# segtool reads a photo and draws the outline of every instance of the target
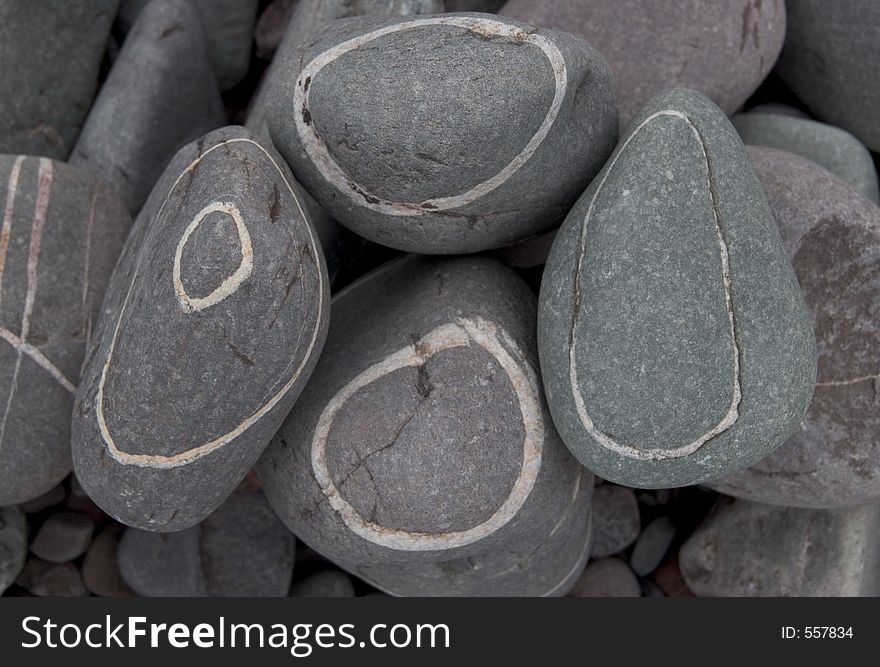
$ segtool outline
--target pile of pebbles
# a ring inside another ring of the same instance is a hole
[[[0,0],[0,592],[8,596],[639,596],[880,595],[880,119],[880,7],[872,0],[696,0],[673,7],[643,0],[292,0]]]

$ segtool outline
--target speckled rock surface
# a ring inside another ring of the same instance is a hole
[[[546,266],[541,287],[538,336],[543,381],[555,423],[564,441],[582,462],[605,479],[637,488],[663,488],[697,483],[751,465],[778,447],[799,423],[809,403],[816,372],[815,344],[808,312],[765,197],[741,141],[725,116],[704,95],[677,89],[656,97],[640,114],[604,169],[572,210],[557,235]]]
[[[562,33],[534,29],[520,23],[482,15],[455,14],[407,20],[364,17],[336,22],[320,31],[302,52],[286,53],[269,85],[267,120],[272,139],[312,195],[334,218],[369,240],[403,250],[425,253],[462,253],[502,246],[547,230],[559,221],[610,152],[616,138],[616,114],[609,72],[602,56],[583,41]]]
[[[70,472],[70,412],[87,341],[96,321],[106,286],[132,220],[111,189],[81,169],[45,158],[1,155],[0,164],[0,358],[0,506],[25,502],[48,492]]]
[[[818,380],[808,414],[784,446],[746,470],[713,482],[709,486],[728,494],[770,503],[812,507],[830,507],[859,504],[880,499],[880,411],[877,403],[880,369],[880,209],[838,179],[808,160],[780,151],[763,148],[749,148],[750,155],[765,188],[781,232],[814,319],[819,356]]]
[[[807,119],[794,118],[776,114],[750,112],[735,115],[731,120],[745,144],[780,149],[810,159],[850,185],[861,194],[875,203],[880,202],[880,191],[878,187],[878,176],[871,154],[864,145],[848,132],[827,124]]]
[[[74,408],[73,449],[77,477],[93,500],[118,521],[149,530],[179,530],[195,524],[217,507],[251,468],[299,394],[322,348],[328,317],[328,284],[321,252],[290,173],[272,150],[263,147],[243,128],[223,128],[183,148],[171,162],[139,215],[111,284]]]
[[[712,99],[728,114],[735,112],[755,90],[771,69],[782,47],[786,26],[786,6],[783,0],[685,0],[672,3],[659,3],[649,0],[510,0],[498,13],[536,25],[567,31],[586,40],[606,57],[613,75],[620,109],[621,131],[625,130],[640,108],[656,94],[673,87],[685,87],[698,90]]]
[[[4,592],[16,579],[24,566],[27,553],[28,529],[25,515],[16,507],[0,507],[0,593]]]
[[[575,462],[558,440],[545,408],[535,368],[534,296],[520,278],[496,262],[486,259],[437,260],[409,258],[385,265],[342,291],[333,301],[334,320],[315,377],[257,467],[267,495],[280,516],[296,534],[322,554],[394,594],[518,594],[528,569],[535,588],[545,583],[543,571],[565,575],[586,552],[592,476]],[[500,561],[521,565],[516,577],[493,580],[462,565],[468,557],[485,557],[487,568]],[[530,557],[538,547],[547,550],[546,558]],[[439,562],[459,561],[448,569]]]
[[[3,64],[3,75],[0,79],[0,153],[19,153],[65,159],[70,153],[92,101],[97,86],[99,69],[119,0],[84,0],[73,3],[62,0],[44,0],[40,2],[5,2],[0,5],[0,60]]]

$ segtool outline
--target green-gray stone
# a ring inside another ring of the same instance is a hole
[[[636,488],[660,488],[699,483],[724,471],[741,469],[773,451],[798,424],[809,402],[816,373],[815,342],[807,309],[763,192],[736,132],[722,112],[702,94],[680,88],[655,97],[640,113],[607,164],[573,208],[556,237],[544,272],[539,311],[539,348],[544,383],[552,415],[565,442],[581,462],[605,479]]]

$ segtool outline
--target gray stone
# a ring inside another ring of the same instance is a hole
[[[0,595],[15,581],[25,564],[28,534],[27,523],[24,513],[15,506],[9,507],[0,507]]]
[[[128,35],[87,119],[70,159],[70,163],[85,166],[114,187],[133,215],[137,213],[158,178],[176,151],[185,144],[224,124],[225,114],[215,76],[207,54],[204,33],[198,12],[188,0],[153,0],[145,9]]]
[[[807,414],[785,445],[746,470],[715,481],[710,486],[727,494],[768,503],[812,507],[833,507],[859,504],[880,500],[880,412],[877,408],[880,373],[880,209],[837,178],[806,159],[768,148],[749,148],[750,155],[765,188],[778,225],[813,316],[819,356],[817,385]]]
[[[751,465],[778,447],[798,425],[809,403],[816,374],[815,342],[807,309],[762,189],[741,142],[726,116],[705,97],[693,91],[675,90],[657,96],[640,114],[606,166],[574,207],[558,233],[546,265],[541,286],[538,335],[544,384],[554,421],[564,441],[584,464],[609,481],[636,488],[667,488],[698,483]]]
[[[130,597],[134,594],[121,577],[118,564],[117,551],[120,539],[124,531],[124,526],[112,522],[95,537],[83,561],[82,570],[83,581],[87,589],[93,594],[104,597]]]
[[[555,229],[538,236],[521,241],[509,246],[493,251],[492,256],[513,268],[535,268],[545,264],[551,247],[556,235]]]
[[[630,566],[637,575],[646,576],[655,570],[661,563],[675,538],[677,527],[670,517],[662,515],[649,523],[638,537],[630,558]]]
[[[810,159],[850,185],[865,197],[876,203],[880,202],[880,190],[878,186],[878,175],[871,154],[864,145],[848,132],[827,124],[807,119],[794,118],[776,114],[750,112],[745,114],[737,114],[731,120],[745,144],[780,149]]]
[[[880,5],[872,0],[849,0],[845,2],[829,2],[822,0],[798,0],[787,3],[788,23],[784,46],[776,70],[782,80],[817,117],[852,133],[872,150],[880,152],[880,125],[877,121],[877,110],[880,105],[880,80],[877,76],[877,66],[880,61]]]
[[[327,329],[329,288],[320,249],[290,173],[275,152],[260,145],[244,128],[223,128],[183,148],[171,162],[140,213],[112,279],[82,377],[73,416],[73,457],[78,479],[98,506],[123,523],[151,530],[179,530],[193,525],[212,512],[247,474],[297,398],[319,355]]]
[[[66,498],[66,493],[63,486],[59,484],[40,496],[24,503],[20,505],[21,510],[28,514],[37,513],[64,502]]]
[[[710,517],[685,543],[680,550],[680,562],[684,577],[691,589],[699,596],[749,597],[808,596],[831,597],[880,595],[880,508],[874,504],[844,509],[824,510],[779,507],[737,500]]]
[[[4,0],[0,5],[0,62],[3,66],[3,75],[0,79],[0,153],[19,153],[65,159],[72,149],[95,93],[100,66],[119,0],[85,0],[73,3],[62,0],[45,0],[38,2],[23,0]]]
[[[589,501],[593,486],[591,474],[576,464],[557,438],[545,407],[536,369],[534,294],[512,271],[487,258],[436,259],[410,257],[386,264],[339,293],[333,301],[333,323],[313,380],[259,463],[258,470],[268,498],[288,527],[317,551],[381,589],[397,595],[540,594],[558,586],[588,550]],[[486,565],[472,567],[470,558]]]
[[[802,119],[811,119],[810,115],[796,107],[787,104],[775,102],[769,102],[763,104],[755,105],[748,110],[749,113],[762,113],[773,114]]]
[[[634,573],[625,562],[617,558],[606,558],[592,561],[586,568],[569,594],[573,597],[641,597],[641,586]]]
[[[638,538],[641,528],[639,507],[634,492],[630,489],[611,484],[604,484],[594,489],[592,504],[593,522],[593,542],[590,556],[595,559],[605,558],[621,552],[632,544]]]
[[[673,87],[684,87],[698,90],[712,99],[727,114],[733,114],[758,87],[770,71],[782,47],[786,26],[786,7],[783,0],[746,0],[742,1],[690,0],[672,3],[659,3],[654,0],[548,0],[509,0],[500,11],[501,15],[548,28],[565,30],[586,40],[606,57],[613,74],[620,112],[621,132],[625,130],[640,108],[656,94]]]
[[[294,584],[290,593],[290,597],[355,597],[354,585],[350,577],[344,572],[337,570],[329,570],[316,573]]]
[[[0,356],[0,506],[27,502],[51,490],[71,471],[70,422],[74,391],[93,323],[97,319],[106,286],[132,220],[114,193],[104,184],[81,169],[45,158],[1,155],[0,164]]]
[[[653,581],[662,591],[668,597],[695,597],[694,593],[690,589],[685,581],[681,571],[679,559],[676,554],[671,557],[666,559],[652,574]]]
[[[82,487],[74,474],[69,477],[70,490],[65,504],[68,509],[90,516],[96,524],[103,523],[109,516],[95,504]]]
[[[557,224],[614,147],[617,120],[610,75],[601,55],[584,42],[567,34],[535,29],[518,22],[482,15],[454,14],[408,20],[364,17],[336,22],[324,28],[299,51],[284,54],[268,85],[267,120],[272,139],[310,193],[335,219],[371,241],[403,250],[425,253],[460,253],[500,247],[545,231]]]
[[[16,584],[35,596],[44,597],[88,597],[88,591],[83,583],[79,568],[72,563],[54,564],[33,558],[28,560],[24,569],[16,580]]]
[[[118,552],[119,569],[123,579],[138,595],[149,597],[286,597],[291,585],[296,540],[271,510],[261,491],[232,494],[215,512],[199,525],[175,533],[156,533],[133,528],[127,529],[120,542]]]
[[[69,512],[60,512],[51,515],[45,520],[39,529],[30,547],[31,552],[42,560],[53,563],[63,563],[71,561],[86,553],[91,543],[95,526],[94,522],[86,515]]]
[[[287,29],[296,6],[301,3],[296,0],[272,0],[259,15],[254,30],[254,39],[256,46],[256,56],[265,59],[271,59],[282,40]]]

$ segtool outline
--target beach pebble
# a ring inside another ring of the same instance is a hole
[[[592,503],[593,525],[593,542],[590,556],[595,559],[606,558],[622,551],[632,544],[639,535],[641,526],[638,504],[634,493],[631,489],[611,484],[604,484],[594,489]]]
[[[652,576],[655,583],[667,597],[694,597],[694,593],[690,589],[682,574],[678,557],[677,555],[666,559],[654,572]]]
[[[808,413],[785,445],[747,470],[714,481],[709,486],[726,494],[768,503],[820,508],[860,504],[880,500],[880,412],[877,401],[880,384],[880,209],[844,183],[810,161],[785,152],[764,148],[749,148],[749,153],[765,188],[785,243],[814,319],[819,356],[818,379]]]
[[[16,580],[16,584],[25,589],[32,595],[42,597],[88,597],[89,593],[84,584],[79,568],[72,563],[54,564],[31,557],[27,562],[23,570]]]
[[[256,55],[261,58],[271,59],[279,45],[289,25],[291,17],[296,7],[301,4],[301,0],[272,0],[259,15],[254,30],[254,39],[256,47]]]
[[[233,495],[202,523],[182,531],[171,533],[156,533],[133,528],[127,529],[120,542],[118,552],[119,569],[123,579],[138,595],[150,597],[178,596],[183,597],[287,597],[291,582],[294,562],[295,538],[276,517],[260,491]]]
[[[219,90],[208,55],[202,23],[196,8],[186,0],[152,0],[140,15],[129,34],[89,114],[70,159],[70,163],[84,166],[113,186],[133,215],[137,214],[154,184],[173,155],[181,146],[224,124],[224,112]]]
[[[4,592],[16,579],[24,566],[27,553],[27,544],[28,536],[27,521],[23,512],[16,507],[0,507],[0,595]]]
[[[551,249],[541,284],[538,338],[544,384],[550,408],[561,437],[582,463],[609,481],[636,488],[666,488],[698,483],[751,465],[778,447],[798,425],[810,400],[816,372],[815,342],[807,308],[761,187],[737,133],[719,109],[700,93],[678,89],[657,96],[639,115],[605,167],[566,218]]]
[[[727,114],[735,112],[758,87],[770,71],[781,49],[786,26],[786,6],[782,0],[699,0],[662,4],[649,0],[509,0],[500,11],[501,15],[543,27],[567,31],[586,40],[606,57],[613,74],[620,113],[621,131],[625,130],[640,108],[656,94],[673,87],[693,88],[707,95]]]
[[[813,113],[822,120],[849,131],[874,151],[880,151],[880,125],[877,121],[877,110],[880,105],[880,77],[876,76],[880,59],[880,5],[873,0],[849,0],[845,2],[828,2],[824,0],[798,0],[787,3],[788,23],[784,45],[776,70],[782,80]]]
[[[637,575],[646,576],[652,572],[659,566],[675,538],[677,531],[677,527],[670,517],[664,515],[658,517],[649,523],[641,533],[635,543],[630,559],[630,566]]]
[[[711,517],[685,542],[680,551],[681,569],[687,584],[698,596],[740,597],[816,596],[820,597],[861,596],[871,597],[880,594],[880,553],[877,548],[877,535],[880,530],[880,506],[874,504],[845,509],[823,510],[779,507],[739,500],[721,509]]]
[[[355,597],[354,585],[350,577],[344,572],[337,570],[326,570],[314,574],[294,584],[290,593],[290,597]]]
[[[85,515],[71,512],[59,512],[49,516],[40,527],[30,547],[31,552],[40,559],[54,563],[63,563],[71,561],[86,553],[91,543],[95,526],[93,521]]]
[[[787,104],[776,102],[766,102],[768,103],[759,104],[749,108],[747,112],[751,113],[772,114],[795,118],[806,119],[811,119],[810,115],[799,108]]]
[[[96,535],[86,555],[82,565],[82,576],[85,585],[91,593],[104,597],[130,597],[134,594],[121,577],[118,564],[117,552],[120,539],[124,531],[124,527],[119,524],[114,523],[109,525]]]
[[[808,119],[795,118],[777,114],[752,112],[735,115],[731,120],[745,144],[780,149],[810,159],[850,185],[861,194],[875,203],[880,202],[880,191],[878,187],[878,175],[871,155],[865,146],[849,133],[833,126]]]
[[[573,597],[641,597],[641,588],[638,580],[633,572],[627,564],[618,558],[604,558],[590,562],[569,594]]]
[[[609,72],[602,56],[587,44],[567,34],[534,29],[522,23],[481,15],[456,14],[406,19],[362,17],[335,22],[314,35],[302,52],[285,53],[268,84],[267,120],[272,139],[310,193],[335,219],[369,240],[398,249],[422,253],[463,253],[503,246],[553,228],[601,166],[615,143],[617,120]]]
[[[103,183],[81,169],[46,158],[4,155],[0,156],[0,358],[0,386],[4,387],[0,405],[0,506],[27,502],[53,489],[70,471],[70,412],[87,342],[99,313],[104,291],[132,220],[114,193]]]
[[[20,504],[20,509],[27,514],[37,513],[64,502],[67,496],[66,492],[63,485],[59,484],[40,496],[24,503]]]
[[[63,0],[43,0],[39,2],[0,2],[0,61],[3,65],[3,75],[0,79],[0,153],[18,153],[64,159],[69,155],[90,106],[97,87],[99,70],[119,0],[84,0],[74,3]]]
[[[327,344],[308,388],[261,459],[258,470],[270,502],[291,530],[327,557],[391,594],[452,595],[514,595],[531,586],[538,595],[559,586],[586,553],[592,476],[575,462],[558,440],[544,405],[538,377],[534,336],[535,297],[511,270],[487,258],[435,259],[412,257],[386,264],[340,292],[333,301],[333,318]],[[468,564],[469,557],[487,560],[482,572]],[[506,570],[495,568],[503,560]]]
[[[171,162],[141,212],[115,272],[82,376],[73,418],[73,454],[77,477],[94,502],[122,523],[150,530],[180,530],[201,521],[227,497],[252,467],[296,399],[321,350],[328,320],[328,283],[320,249],[290,173],[271,148],[264,148],[243,128],[223,128],[183,148]]]

